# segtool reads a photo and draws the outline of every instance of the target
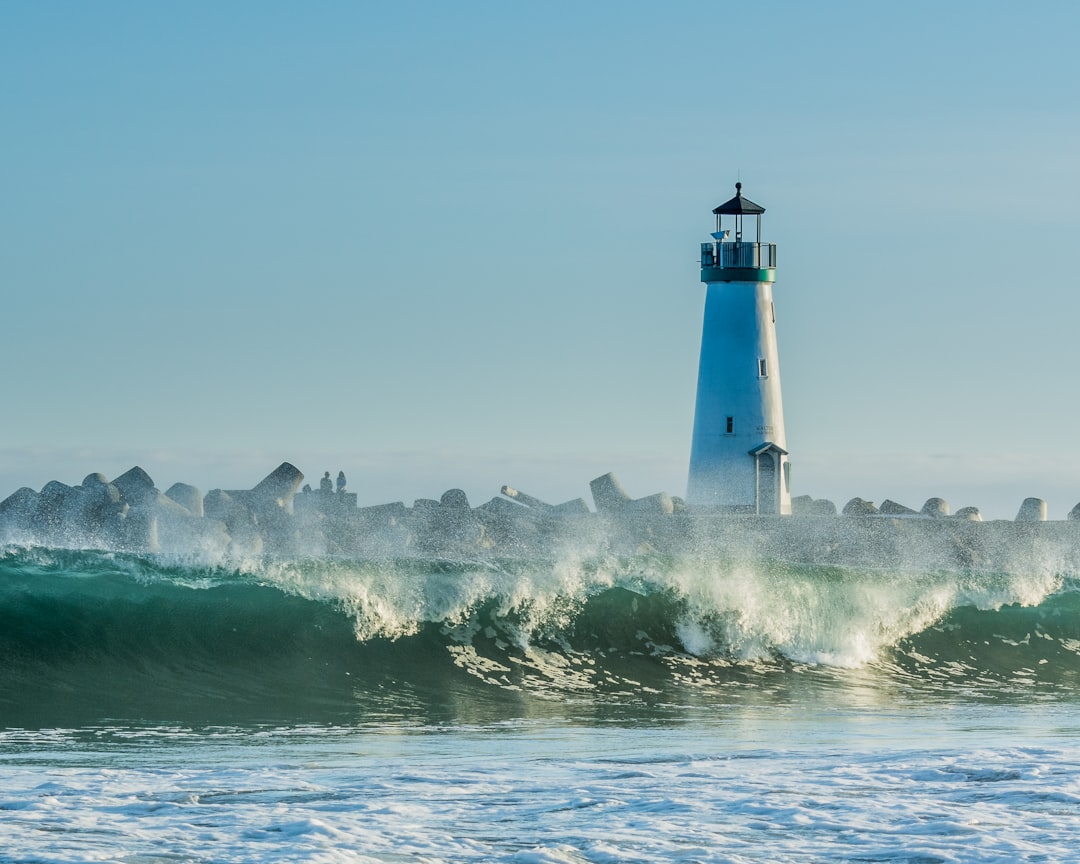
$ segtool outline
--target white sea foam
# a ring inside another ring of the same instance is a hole
[[[493,615],[512,619],[499,634],[524,652],[530,650],[538,633],[550,638],[569,627],[588,598],[616,586],[644,593],[665,592],[684,603],[684,613],[675,626],[683,650],[700,657],[728,657],[751,662],[780,655],[795,662],[854,668],[876,661],[902,639],[925,630],[958,606],[995,610],[1005,604],[1034,605],[1062,587],[1062,576],[1051,567],[1029,566],[1014,573],[984,574],[857,569],[693,557],[679,560],[588,558],[570,554],[555,562],[481,562],[443,567],[433,564],[374,561],[259,561],[249,572],[253,579],[305,598],[334,604],[352,618],[358,640],[415,635],[426,622],[441,622],[458,629],[464,643],[482,627],[474,615],[481,604],[494,604]]]
[[[821,704],[662,727],[569,727],[529,724],[370,733],[331,728],[269,731],[261,735],[160,729],[127,744],[115,733],[95,742],[77,734],[60,747],[53,735],[0,736],[0,830],[5,840],[0,860],[49,862],[122,861],[309,862],[494,861],[537,862],[812,862],[825,860],[991,862],[1074,861],[1075,828],[1080,818],[1080,750],[1051,731],[1055,723],[1074,721],[1018,709],[993,709],[944,720],[931,713],[848,717]],[[935,740],[931,747],[914,744],[917,737]],[[964,727],[983,726],[977,737]],[[882,747],[875,734],[892,739]]]

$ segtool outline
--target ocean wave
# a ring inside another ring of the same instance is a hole
[[[918,572],[652,555],[468,562],[409,560],[264,559],[229,564],[86,550],[8,547],[0,555],[0,722],[46,709],[159,716],[189,706],[275,710],[395,711],[407,706],[507,700],[680,701],[730,697],[735,686],[762,691],[781,681],[841,682],[874,676],[879,685],[946,694],[958,690],[990,696],[1031,691],[1060,696],[1075,692],[1080,669],[1080,587],[1075,576],[1036,566],[1014,573]]]

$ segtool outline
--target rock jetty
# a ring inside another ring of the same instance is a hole
[[[591,481],[592,509],[583,497],[552,504],[506,484],[494,498],[474,508],[462,490],[450,489],[437,498],[360,507],[341,477],[335,489],[327,474],[317,490],[305,484],[302,472],[286,461],[249,490],[202,490],[177,482],[161,493],[146,470],[136,466],[112,480],[92,472],[76,487],[52,480],[38,492],[24,486],[0,503],[0,543],[22,543],[58,547],[241,558],[253,556],[325,556],[363,558],[409,557],[467,560],[489,557],[554,556],[569,554],[721,554],[734,557],[775,558],[819,564],[1010,569],[1035,556],[1055,555],[1061,562],[1080,561],[1080,503],[1063,522],[1048,522],[1046,501],[1026,498],[1014,520],[984,521],[977,507],[964,507],[952,514],[943,498],[930,498],[917,510],[887,499],[880,504],[854,497],[839,510],[832,501],[803,496],[792,499],[792,516],[756,516],[689,509],[681,499],[662,492],[634,499],[611,472]]]

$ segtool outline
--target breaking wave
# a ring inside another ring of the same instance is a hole
[[[903,689],[923,699],[1071,698],[1080,688],[1080,583],[1076,575],[1037,565],[1012,573],[924,572],[654,555],[470,562],[406,560],[260,560],[228,566],[167,557],[9,546],[0,552],[0,726],[66,724],[107,719],[234,721],[238,719],[466,720],[572,710],[674,710],[853,685]]]

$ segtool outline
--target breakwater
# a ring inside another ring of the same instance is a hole
[[[984,521],[972,507],[951,515],[947,503],[933,497],[918,511],[887,500],[878,506],[856,497],[839,510],[830,501],[796,497],[791,516],[762,516],[694,510],[666,492],[633,499],[611,473],[591,481],[593,508],[582,498],[553,505],[506,485],[489,502],[473,507],[462,490],[450,489],[437,498],[358,508],[354,493],[304,485],[302,471],[284,462],[251,489],[202,491],[180,482],[161,492],[147,472],[138,466],[111,480],[98,473],[90,474],[76,487],[51,480],[40,492],[24,487],[0,502],[0,541],[58,547],[239,558],[269,555],[473,560],[488,557],[557,557],[610,554],[705,555],[717,552],[750,560],[779,559],[812,564],[1005,570],[1034,558],[1072,568],[1080,557],[1080,504],[1062,521],[1045,521],[1045,503],[1033,498],[1023,502],[1015,520]]]

